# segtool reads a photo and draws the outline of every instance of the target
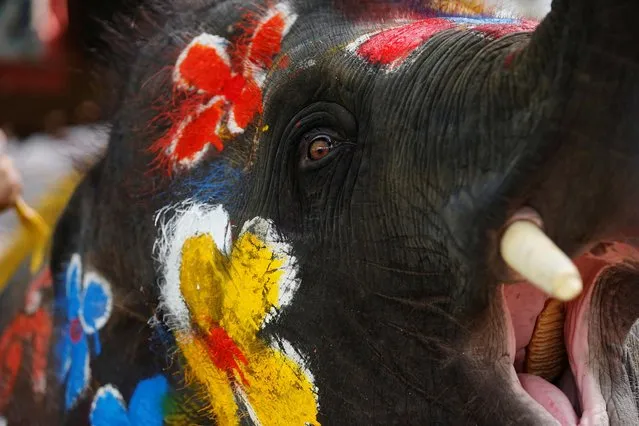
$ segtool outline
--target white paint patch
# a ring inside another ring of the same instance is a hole
[[[185,89],[194,89],[182,75],[180,70],[181,66],[188,56],[191,50],[194,46],[198,45],[213,49],[225,63],[230,69],[231,63],[230,58],[226,50],[229,44],[228,40],[220,36],[203,33],[193,39],[181,53],[178,58],[173,73],[173,80],[177,87]]]
[[[300,69],[304,70],[309,69],[315,66],[316,66],[317,63],[315,59],[313,58],[308,58],[299,65],[301,66],[297,68]]]
[[[264,86],[266,81],[267,75],[266,70],[253,64],[249,64],[247,68],[250,68],[250,76],[261,90]]]
[[[205,234],[211,235],[218,249],[227,256],[230,254],[232,244],[229,217],[222,205],[211,206],[204,204],[187,201],[175,206],[167,206],[156,214],[155,224],[159,229],[159,236],[155,244],[154,250],[162,267],[160,307],[167,313],[163,321],[171,328],[185,331],[190,330],[191,324],[189,311],[180,289],[180,269],[182,257],[182,247],[187,240],[192,237]],[[165,215],[174,213],[174,217],[168,221],[164,221]]]

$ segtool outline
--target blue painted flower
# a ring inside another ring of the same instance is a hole
[[[130,401],[128,410],[119,391],[111,385],[105,385],[98,390],[93,401],[90,414],[90,426],[162,426],[164,418],[164,407],[169,388],[166,378],[160,374],[151,378],[141,381],[136,387]]]
[[[82,280],[82,269],[80,255],[74,254],[66,270],[65,281],[66,294],[62,302],[66,310],[67,322],[63,331],[63,335],[57,347],[60,364],[58,373],[61,381],[66,381],[65,402],[66,409],[70,409],[86,389],[90,379],[90,357],[89,336],[93,336],[93,351],[96,355],[100,354],[101,349],[98,332],[106,323],[110,315],[112,306],[112,298],[110,286],[106,280],[95,273],[86,273]]]

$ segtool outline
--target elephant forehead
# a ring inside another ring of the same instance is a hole
[[[471,30],[481,36],[496,39],[512,33],[530,31],[534,29],[537,23],[533,21],[508,18],[480,17],[434,17],[408,22],[398,26],[362,35],[352,43],[348,45],[347,50],[354,53],[368,62],[373,64],[395,68],[400,65],[418,48],[434,36],[442,31],[454,29]]]

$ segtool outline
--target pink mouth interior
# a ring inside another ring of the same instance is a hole
[[[588,319],[591,299],[595,283],[599,275],[606,267],[630,258],[637,258],[636,250],[624,244],[614,243],[604,254],[598,255],[586,254],[574,260],[583,278],[584,290],[580,296],[566,305],[566,320],[564,326],[564,336],[570,367],[556,384],[551,383],[542,378],[523,373],[527,347],[531,340],[537,319],[546,304],[547,296],[526,282],[504,286],[503,291],[507,313],[506,317],[507,325],[510,330],[509,350],[516,375],[512,375],[515,385],[523,388],[529,396],[549,413],[562,425],[585,425],[607,424],[608,420],[606,405],[595,377],[588,364],[589,349],[588,342]]]

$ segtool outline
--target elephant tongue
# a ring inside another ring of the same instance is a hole
[[[547,301],[547,296],[526,282],[504,287],[504,296],[511,315],[510,319],[512,326],[514,342],[510,344],[515,346],[516,354],[514,358],[514,368],[519,373],[517,376],[521,385],[525,391],[563,426],[577,425],[579,420],[572,403],[563,391],[542,377],[523,373],[527,348],[531,341],[537,319],[542,312]]]
[[[577,425],[579,421],[578,417],[570,401],[563,391],[544,379],[540,377],[528,374],[519,374],[518,377],[522,386],[530,396],[549,412],[553,417],[559,421],[562,426]]]

